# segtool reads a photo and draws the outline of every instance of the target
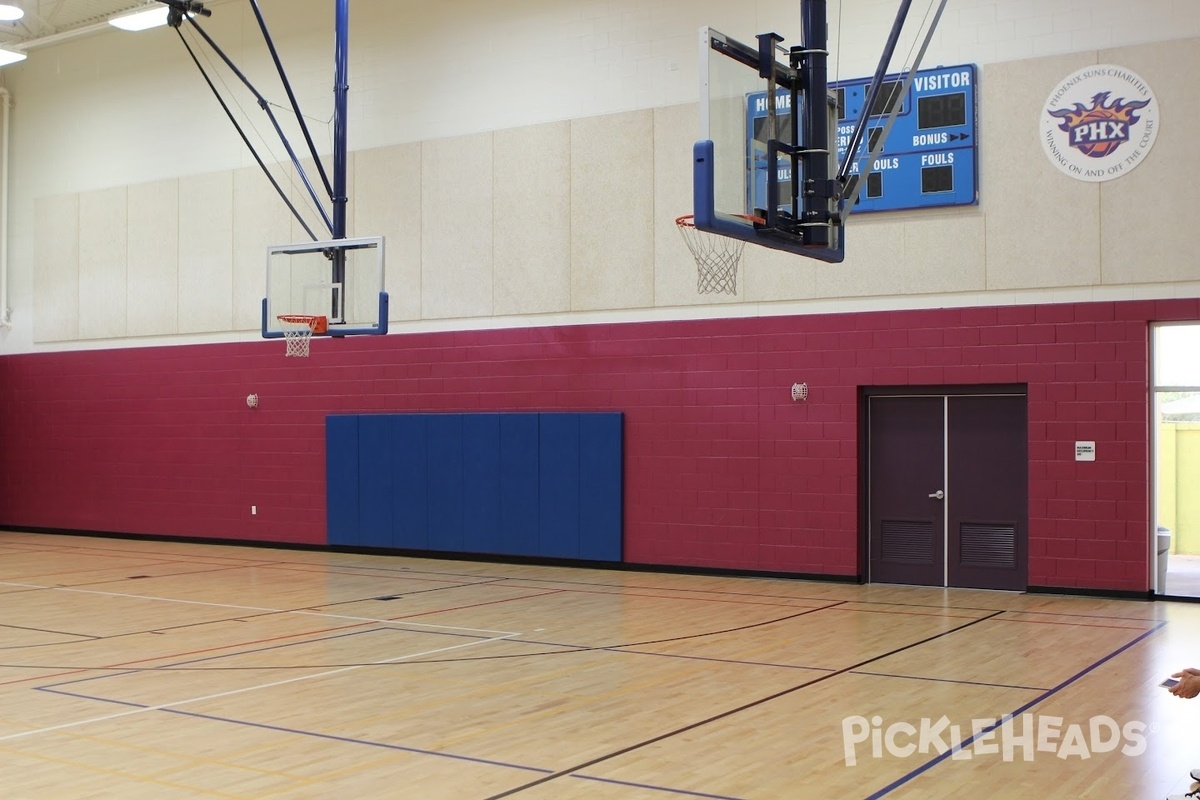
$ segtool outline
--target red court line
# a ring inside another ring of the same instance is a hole
[[[516,597],[440,609],[417,613],[416,614],[386,618],[391,621],[395,621],[425,616],[498,604],[563,593],[568,590],[552,590],[536,594],[520,596]]]
[[[106,566],[98,565],[93,567],[71,570],[67,570],[58,572],[23,574],[21,580],[32,580],[36,578],[41,578],[52,577],[58,575],[68,575],[81,573],[120,569],[124,565],[108,565]],[[145,567],[149,567],[180,563],[175,561],[167,560],[169,561],[157,561],[141,562],[129,565],[129,569],[139,569]],[[153,576],[156,577],[170,577],[168,576]]]

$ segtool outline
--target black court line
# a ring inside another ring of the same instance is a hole
[[[911,643],[803,683],[713,715],[698,721],[570,767],[490,797],[486,800],[499,800],[561,777],[565,777],[598,764],[737,714],[760,706],[803,689],[860,668],[874,662],[958,632],[988,620],[1003,612],[998,611],[993,614],[973,620],[955,628]]]
[[[76,637],[76,641],[68,642],[61,642],[61,644],[72,644],[79,643],[79,640],[86,641],[94,640],[100,637],[92,635],[36,627],[11,624],[4,624],[0,623],[0,629],[8,629],[35,632],[61,636]],[[0,646],[0,650],[11,649],[11,647]],[[16,646],[23,647],[27,645]]]
[[[958,745],[931,759],[924,764],[872,794],[864,800],[877,800],[918,777],[952,756],[955,753],[968,748],[979,738],[989,734],[1001,726],[1006,719],[1015,719],[1036,705],[1051,697],[1073,683],[1163,628],[1167,624],[1164,620],[1150,630],[1143,633],[1072,676],[1001,718],[991,725],[973,734]]]
[[[616,779],[582,775],[574,775],[569,777],[607,784],[668,793],[690,797],[702,798],[706,800],[741,800],[735,797],[689,790],[659,786],[651,784],[620,780]]]

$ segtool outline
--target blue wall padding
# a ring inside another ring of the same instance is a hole
[[[513,555],[537,555],[540,523],[539,514],[539,482],[538,415],[531,413],[501,414],[500,425],[500,518],[494,547],[483,552]]]
[[[579,557],[580,503],[580,451],[578,414],[563,413],[553,414],[540,414],[539,439],[539,499],[540,503],[538,549],[540,555],[564,558],[575,558]]]
[[[428,548],[432,550],[462,551],[464,543],[464,523],[463,504],[465,499],[463,466],[464,456],[463,417],[459,413],[427,416],[429,447],[427,462],[427,486],[428,508],[434,512],[427,515]]]
[[[429,509],[428,486],[428,415],[363,415],[362,419],[375,418],[392,431],[391,443],[392,452],[377,465],[388,481],[388,497],[394,510],[394,524],[389,542],[392,547],[410,549],[429,549],[428,513]],[[361,484],[359,493],[365,493]]]
[[[623,523],[623,435],[622,416],[618,414],[579,414],[579,433],[580,451],[579,476],[581,491],[579,497],[579,517],[580,521],[578,558],[588,560],[620,561],[622,557],[621,538],[608,535],[607,531],[621,531]]]
[[[358,456],[359,435],[358,430],[359,416],[328,416],[326,424],[327,507],[327,538],[330,545],[349,545],[357,539],[360,530],[358,493],[359,489]]]
[[[335,545],[614,561],[622,560],[623,423],[621,413],[334,414],[327,418],[327,487],[329,543]]]
[[[391,496],[392,483],[390,471],[380,468],[391,460],[394,447],[391,434],[393,426],[387,424],[383,417],[359,416],[358,425],[359,440],[358,455],[359,534],[355,543],[370,547],[390,547],[392,543],[392,532],[394,528],[394,517]]]
[[[501,507],[500,414],[463,414],[462,418],[464,442],[471,443],[472,449],[463,460],[464,489],[465,497],[463,504],[463,551],[477,553],[496,552]]]

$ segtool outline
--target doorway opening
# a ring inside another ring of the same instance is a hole
[[[1200,350],[1200,322],[1154,324],[1151,329],[1152,384],[1151,388],[1153,475],[1153,587],[1157,595],[1200,599],[1200,493],[1196,489],[1200,484],[1200,360],[1195,356]]]

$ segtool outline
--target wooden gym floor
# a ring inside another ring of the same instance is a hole
[[[1158,798],[1190,787],[1187,770],[1200,765],[1200,702],[1175,699],[1156,684],[1173,670],[1200,664],[1200,605],[886,586],[558,568],[0,532],[0,797],[10,800],[101,798],[381,798],[669,800],[673,798]],[[972,722],[1010,714],[1028,714],[1025,745],[1013,722],[970,744]],[[955,724],[967,746],[950,751]]]

